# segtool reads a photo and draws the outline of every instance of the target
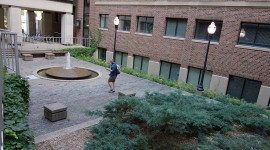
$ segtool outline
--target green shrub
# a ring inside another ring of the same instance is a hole
[[[92,128],[93,137],[90,138],[86,146],[89,149],[93,148],[93,142],[96,146],[101,144],[104,149],[108,149],[108,147],[114,145],[113,149],[130,149],[128,148],[117,146],[117,143],[124,143],[131,146],[133,145],[135,149],[180,149],[184,147],[188,149],[194,149],[194,143],[183,145],[183,141],[179,141],[180,137],[199,137],[200,134],[207,134],[219,132],[224,135],[229,131],[235,131],[234,125],[244,125],[259,134],[269,134],[269,126],[270,128],[269,118],[267,118],[265,109],[249,104],[244,104],[239,106],[229,104],[208,102],[202,97],[194,95],[192,96],[183,96],[181,92],[166,95],[158,93],[146,93],[146,96],[141,98],[137,97],[124,97],[105,106],[105,110],[101,113],[99,110],[97,114],[101,114],[105,119],[105,124],[113,124],[113,127],[104,126],[104,122]],[[142,137],[146,143],[144,143],[136,138]],[[144,147],[142,148],[137,148],[138,144]],[[131,132],[133,136],[129,136]],[[119,131],[119,126],[122,129]]]
[[[269,149],[270,145],[270,144],[269,140],[257,135],[243,134],[232,136],[228,137],[230,136],[223,135],[218,133],[211,137],[211,140],[201,141],[199,145],[200,150],[210,150],[208,149],[215,150],[224,150],[222,149],[231,150],[264,150]]]
[[[34,140],[32,132],[30,130],[28,123],[28,119],[29,97],[29,85],[27,81],[21,78],[16,76],[13,74],[5,74],[4,79],[4,92],[5,96],[3,100],[4,110],[4,144],[5,150],[27,150],[31,149],[34,145]]]
[[[85,48],[80,47],[80,48],[65,49],[65,51],[71,52],[70,53],[70,55],[74,57],[81,58],[87,57],[91,57],[95,51],[95,49]]]

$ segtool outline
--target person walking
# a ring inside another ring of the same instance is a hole
[[[113,59],[109,62],[111,62],[111,68],[105,68],[109,71],[110,71],[108,82],[109,87],[110,89],[109,93],[114,93],[115,91],[115,81],[117,77],[118,73],[117,66]]]

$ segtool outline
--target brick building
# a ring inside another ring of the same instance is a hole
[[[100,28],[104,36],[95,57],[109,61],[113,57],[114,45],[115,27],[113,21],[117,15],[120,20],[116,36],[116,62],[126,67],[133,68],[145,73],[162,76],[169,79],[190,83],[197,86],[204,62],[208,39],[207,27],[213,20],[217,27],[217,29],[211,40],[209,51],[207,66],[207,70],[204,79],[204,87],[240,98],[242,98],[249,102],[256,102],[261,105],[269,105],[270,87],[270,1],[264,1],[248,0],[244,1],[208,0],[140,0],[79,0],[74,1],[75,7],[75,19],[80,20],[82,25],[74,30],[77,36],[89,36],[89,29]],[[240,31],[245,31],[245,37],[240,37]]]

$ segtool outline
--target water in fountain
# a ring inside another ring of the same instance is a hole
[[[66,59],[67,63],[66,64],[66,68],[64,69],[71,69],[71,64],[70,57],[70,53],[68,51]]]

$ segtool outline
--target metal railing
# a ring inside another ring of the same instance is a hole
[[[13,72],[17,74],[15,75],[20,75],[19,65],[18,56],[18,47],[17,34],[6,30],[0,30],[0,132],[1,130],[0,137],[0,149],[3,150],[3,128],[4,130],[3,121],[3,106],[2,102],[4,95],[4,73],[3,75],[4,69],[3,71],[4,67],[9,71],[7,72]]]
[[[19,37],[20,40],[18,41],[25,42],[35,43],[40,42],[50,44],[59,44],[71,46],[74,45],[81,45],[87,47],[91,46],[90,45],[90,38],[83,38],[79,37],[65,38],[50,36],[46,36],[38,35],[32,36],[24,35],[23,37]]]
[[[8,31],[2,30],[1,32],[0,30],[1,35],[0,40],[0,45],[2,60],[3,66],[10,72],[16,73],[16,75],[20,75],[19,64],[19,60],[18,43],[17,38],[18,38],[16,33],[13,33]]]

